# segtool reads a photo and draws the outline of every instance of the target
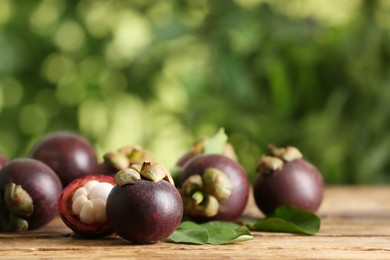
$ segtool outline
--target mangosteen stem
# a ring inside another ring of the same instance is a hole
[[[8,183],[5,187],[4,198],[4,202],[6,206],[10,212],[12,214],[19,217],[26,217],[30,216],[33,212],[34,208],[32,199],[30,195],[23,189],[21,185],[17,185],[14,183]]]
[[[140,170],[141,171],[147,170],[146,169],[151,167],[152,166],[152,162],[148,161],[144,161]]]
[[[292,160],[300,159],[303,157],[300,151],[296,147],[290,146],[280,148],[272,144],[268,145],[268,153],[261,157],[257,167],[257,172],[261,174],[269,174],[277,171],[283,168],[283,165],[287,162],[294,161]]]
[[[196,205],[198,205],[203,202],[204,198],[204,196],[202,192],[201,191],[197,191],[193,193],[191,197],[192,197],[193,201]]]
[[[127,157],[129,161],[136,161],[140,160],[143,156],[143,152],[144,153],[142,150],[135,148],[134,148],[131,153],[127,155]]]

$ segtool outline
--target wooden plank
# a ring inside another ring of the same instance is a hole
[[[46,227],[39,230],[22,233],[0,233],[0,259],[43,258],[68,259],[73,258],[101,258],[108,259],[127,258],[148,259],[152,258],[165,259],[171,258],[180,259],[214,259],[218,258],[231,259],[243,258],[248,259],[267,259],[271,258],[310,259],[390,259],[390,202],[388,198],[390,193],[390,186],[380,186],[378,187],[327,187],[325,199],[319,213],[322,219],[321,231],[316,236],[307,236],[277,233],[253,232],[254,236],[253,240],[242,243],[218,246],[206,245],[193,245],[175,244],[162,242],[150,245],[133,245],[128,243],[116,236],[112,236],[101,239],[82,239],[74,237],[69,229],[57,218]],[[261,217],[261,213],[256,209],[252,199],[246,211],[246,216]]]

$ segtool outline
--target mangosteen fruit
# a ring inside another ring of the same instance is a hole
[[[95,172],[99,174],[110,175],[114,176],[117,172],[128,167],[133,164],[141,164],[145,161],[153,161],[151,153],[142,148],[140,145],[130,146],[132,145],[128,145],[116,150],[118,151],[108,152],[103,155],[103,162],[99,164]]]
[[[229,137],[225,133],[224,128],[220,128],[218,132],[214,136],[210,137],[204,137],[197,141],[190,150],[180,157],[175,166],[183,167],[189,160],[198,155],[203,154],[220,154],[224,155],[237,162],[238,159],[233,146],[227,141]]]
[[[22,231],[40,228],[50,222],[58,214],[58,201],[62,191],[62,186],[60,180],[53,170],[43,163],[34,159],[26,158],[22,158],[9,161],[0,171],[0,230],[7,231]]]
[[[59,209],[60,215],[64,223],[78,235],[82,237],[99,237],[108,235],[113,232],[111,226],[107,223],[106,208],[106,203],[108,195],[115,184],[113,176],[101,175],[95,175],[91,174],[80,177],[71,182],[62,192],[59,202]]]
[[[324,186],[322,175],[316,167],[304,159],[300,151],[295,147],[290,146],[283,148],[279,148],[274,145],[269,145],[267,154],[263,155],[260,160],[256,170],[258,174],[254,182],[253,190],[255,201],[259,209],[266,215],[271,215],[278,206],[288,205],[314,212],[316,212],[321,204],[323,198]]]
[[[4,155],[0,154],[0,170],[8,161],[8,160]]]
[[[95,150],[88,140],[78,134],[70,132],[60,131],[62,132],[56,132],[49,135],[40,140],[32,149],[29,157],[42,161],[54,170],[60,178],[64,188],[66,186],[75,179],[84,175],[91,174],[96,168],[98,164]]]
[[[179,185],[184,205],[184,211],[185,215],[199,222],[214,220],[232,221],[241,215],[247,204],[249,194],[250,186],[247,174],[241,165],[226,156],[218,154],[203,154],[195,157],[185,164],[179,177]]]
[[[115,180],[117,184],[111,191],[107,199],[106,209],[108,221],[117,235],[128,241],[139,244],[154,243],[164,239],[174,232],[179,225],[181,221],[183,213],[183,203],[179,192],[175,187],[171,176],[164,166],[158,163],[145,162],[141,165],[133,165],[118,172],[115,176]]]

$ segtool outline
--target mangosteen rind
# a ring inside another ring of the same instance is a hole
[[[257,207],[266,215],[271,215],[277,207],[285,205],[294,206],[309,211],[316,212],[320,206],[323,198],[324,185],[321,173],[315,166],[303,159],[301,154],[295,147],[279,148],[273,146],[269,146],[269,153],[262,157],[257,168],[258,175],[255,180],[253,186],[254,197]],[[276,165],[279,167],[274,167]]]
[[[72,208],[73,204],[73,197],[77,189],[84,186],[89,182],[93,181],[97,181],[100,183],[108,183],[111,185],[115,185],[114,179],[112,176],[102,175],[94,175],[92,174],[90,175],[83,176],[75,180],[66,187],[62,193],[59,202],[59,210],[61,218],[66,225],[78,236],[84,238],[93,238],[106,236],[112,233],[113,231],[111,227],[107,221],[100,223],[95,222],[92,224],[83,223],[78,214],[74,212]]]
[[[146,179],[141,179],[131,185],[115,186],[110,193],[107,202],[107,216],[108,220],[115,232],[117,234],[124,239],[133,243],[154,243],[162,240],[168,237],[180,224],[183,212],[183,203],[180,194],[172,184],[167,181],[154,182]]]
[[[62,191],[62,186],[59,178],[48,166],[34,159],[21,158],[10,161],[7,165],[0,170],[0,193],[4,199],[5,188],[7,184],[14,183],[21,186],[26,193],[31,197],[33,204],[33,212],[27,216],[20,217],[28,222],[28,229],[37,229],[49,223],[57,214],[58,200]]]
[[[65,187],[76,178],[92,173],[97,168],[98,164],[96,153],[94,148],[90,142],[87,139],[80,135],[72,132],[60,131],[48,135],[43,138],[37,143],[35,145],[30,152],[30,157],[41,161],[49,166],[60,177],[63,187]]]
[[[181,174],[178,180],[178,185],[181,190],[185,189],[184,183],[192,176],[200,175],[203,178],[208,169],[216,169],[224,174],[228,178],[231,185],[230,195],[225,198],[218,200],[219,205],[217,214],[211,217],[203,216],[200,214],[195,214],[192,210],[187,208],[186,215],[197,221],[222,220],[229,221],[233,220],[240,216],[246,207],[249,195],[249,180],[247,174],[240,164],[223,155],[217,154],[202,154],[193,158],[184,166]]]

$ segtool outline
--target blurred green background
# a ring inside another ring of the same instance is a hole
[[[225,127],[231,143],[235,146],[241,162],[253,179],[256,162],[269,143],[297,146],[321,171],[328,184],[390,183],[390,1],[334,0],[265,1],[261,0],[212,1],[200,0],[175,1],[171,0],[151,1],[98,1],[94,0],[72,1],[22,1],[0,0],[0,151],[10,158],[25,156],[33,143],[47,133],[59,130],[73,130],[85,136],[95,145],[99,155],[127,144],[140,144],[151,151],[157,160],[170,167],[201,136],[214,134],[220,126]]]

